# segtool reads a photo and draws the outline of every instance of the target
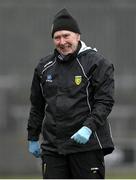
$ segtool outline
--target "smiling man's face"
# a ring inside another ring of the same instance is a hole
[[[57,31],[54,33],[53,40],[54,43],[56,48],[60,54],[65,55],[63,56],[74,53],[76,51],[78,44],[78,43],[80,40],[80,34],[65,30],[60,30],[62,31]]]

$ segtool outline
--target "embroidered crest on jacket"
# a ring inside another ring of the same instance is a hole
[[[82,81],[82,76],[75,76],[75,83],[76,85],[80,85]]]

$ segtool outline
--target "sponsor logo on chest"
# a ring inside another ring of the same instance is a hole
[[[52,82],[53,80],[52,81],[52,76],[53,75],[49,74],[47,76],[46,82]]]

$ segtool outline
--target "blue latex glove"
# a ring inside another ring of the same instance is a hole
[[[39,158],[41,154],[40,151],[40,146],[39,141],[29,141],[29,152],[33,154],[36,158]]]
[[[87,142],[89,139],[92,133],[92,130],[85,126],[84,126],[76,132],[71,138],[72,139],[74,139],[77,143],[82,144],[88,143]]]

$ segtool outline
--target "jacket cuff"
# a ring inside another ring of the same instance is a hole
[[[35,135],[31,132],[32,133],[28,132],[28,135],[27,140],[30,141],[38,141],[39,139],[39,135]]]
[[[92,118],[87,118],[85,122],[84,121],[83,125],[88,127],[89,128],[93,131],[96,131],[97,127],[94,122],[94,119]]]

